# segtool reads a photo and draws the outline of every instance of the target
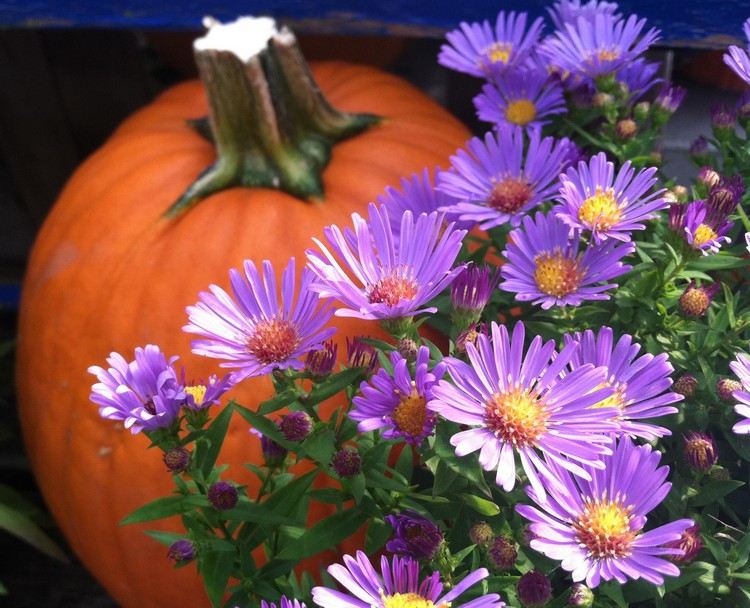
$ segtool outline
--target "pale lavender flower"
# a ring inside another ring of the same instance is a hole
[[[706,255],[718,253],[723,243],[728,243],[732,240],[726,235],[734,224],[725,210],[712,206],[705,200],[697,200],[686,204],[674,203],[669,206],[669,222],[670,228],[682,236],[690,247]]]
[[[443,213],[421,214],[415,219],[410,211],[403,212],[397,247],[387,208],[370,203],[368,222],[358,214],[353,214],[354,231],[350,240],[336,225],[326,227],[324,233],[330,249],[318,239],[313,239],[321,251],[307,250],[308,264],[318,280],[309,287],[322,297],[338,299],[345,307],[335,310],[337,316],[371,319],[387,319],[407,317],[438,310],[425,304],[450,284],[461,268],[452,269],[466,231],[454,229],[453,223],[445,225]]]
[[[505,608],[505,604],[496,593],[482,595],[465,603],[455,603],[456,599],[470,587],[489,576],[489,572],[484,568],[477,569],[456,583],[445,594],[439,571],[419,581],[419,562],[410,558],[393,557],[390,561],[383,555],[380,560],[381,570],[377,572],[364,552],[358,550],[355,557],[343,555],[343,564],[330,565],[327,572],[344,587],[346,593],[320,586],[314,587],[312,591],[313,601],[322,608],[388,608],[392,606],[427,606],[459,608]]]
[[[521,13],[500,11],[493,28],[489,21],[471,23],[461,22],[458,28],[446,34],[447,44],[442,45],[437,61],[443,66],[478,77],[487,77],[508,67],[520,65],[528,58],[539,38],[543,25],[542,17],[535,19],[527,30],[527,13]]]
[[[582,17],[590,21],[594,21],[596,14],[607,14],[618,18],[621,16],[616,12],[618,8],[617,3],[600,0],[590,0],[584,3],[580,0],[558,0],[553,6],[547,9],[551,19],[556,29],[561,30],[565,29],[565,24],[576,24],[579,17]]]
[[[546,40],[542,51],[557,65],[564,70],[592,78],[613,73],[645,52],[659,37],[659,31],[652,27],[641,36],[646,20],[633,15],[624,20],[609,14],[596,13],[592,21],[580,16],[575,23],[565,23],[565,27]]]
[[[480,120],[500,125],[518,126],[526,129],[539,128],[550,122],[552,115],[567,112],[562,87],[558,79],[550,77],[545,71],[519,68],[507,70],[486,83],[478,96],[473,99]]]
[[[228,374],[221,378],[214,374],[210,375],[207,379],[189,383],[185,379],[185,371],[183,367],[181,375],[181,382],[185,387],[187,398],[185,405],[186,408],[194,410],[201,410],[209,407],[212,405],[219,405],[221,397],[235,385],[235,378],[233,374]]]
[[[735,361],[731,362],[729,366],[742,384],[742,389],[733,392],[733,396],[738,402],[734,407],[734,411],[744,418],[732,427],[733,432],[739,434],[750,434],[750,356],[740,353],[736,355]]]
[[[426,403],[432,396],[432,389],[445,372],[445,365],[440,363],[430,370],[429,361],[429,349],[423,345],[417,352],[414,377],[410,373],[407,360],[397,351],[391,352],[390,359],[393,369],[392,374],[382,368],[367,382],[360,383],[360,394],[353,399],[354,408],[349,413],[349,417],[358,422],[359,431],[366,432],[378,429],[385,429],[382,434],[385,439],[403,438],[406,442],[417,446],[433,432],[437,419],[436,415],[427,409]]]
[[[654,105],[669,114],[673,114],[681,105],[685,97],[687,92],[685,88],[674,85],[670,83],[661,90],[654,101]]]
[[[639,354],[641,346],[633,343],[631,335],[623,334],[615,344],[613,330],[608,327],[601,327],[597,334],[591,330],[564,336],[565,343],[579,342],[579,348],[572,356],[569,367],[572,371],[585,364],[606,367],[607,373],[606,386],[612,387],[615,391],[611,396],[592,406],[593,408],[612,407],[616,410],[615,420],[620,426],[618,433],[649,440],[671,434],[668,429],[648,423],[643,420],[679,412],[672,404],[682,400],[684,396],[671,391],[672,382],[670,375],[674,370],[665,352],[655,356],[649,353]]]
[[[506,327],[492,322],[491,339],[479,334],[475,344],[465,344],[470,364],[451,357],[445,359],[453,384],[442,379],[434,389],[428,407],[450,421],[471,427],[454,435],[450,441],[459,457],[480,450],[479,463],[486,470],[496,471],[496,483],[510,492],[516,483],[516,453],[530,482],[541,496],[546,485],[555,483],[549,467],[539,456],[544,452],[549,462],[555,462],[578,475],[591,476],[581,464],[598,463],[603,455],[610,453],[611,435],[619,426],[611,421],[616,412],[613,408],[588,409],[614,393],[613,389],[605,386],[606,370],[586,364],[563,376],[561,372],[570,361],[579,344],[568,344],[557,354],[553,340],[543,343],[541,336],[535,336],[524,356],[524,323],[517,322],[511,338]]]
[[[638,171],[627,160],[615,175],[614,164],[607,160],[605,153],[599,152],[588,163],[580,162],[577,168],[570,167],[566,173],[560,176],[560,205],[555,208],[556,215],[572,228],[591,232],[594,242],[599,243],[611,238],[626,242],[631,240],[630,232],[645,229],[644,221],[653,219],[658,211],[667,208],[668,204],[664,197],[665,189],[652,190],[657,181],[655,176],[657,169],[653,167]]]
[[[508,222],[515,227],[524,215],[543,202],[550,199],[559,187],[558,177],[563,163],[569,153],[568,139],[557,141],[550,137],[542,138],[538,130],[529,132],[528,147],[524,153],[525,140],[522,128],[500,125],[496,133],[487,133],[483,140],[476,137],[467,142],[466,150],[461,149],[451,159],[451,169],[439,175],[437,188],[460,201],[445,208],[448,213],[457,215],[459,219],[479,223],[483,230]]]
[[[615,75],[616,80],[627,87],[629,94],[629,98],[632,103],[643,97],[653,86],[664,81],[657,76],[661,68],[661,64],[657,62],[650,62],[641,57],[636,59],[625,64],[618,69]]]
[[[230,282],[235,299],[231,298],[223,289],[215,285],[209,286],[210,292],[200,292],[200,300],[196,305],[187,307],[190,322],[182,328],[184,332],[205,336],[192,342],[192,349],[195,354],[226,360],[220,366],[239,368],[233,375],[237,382],[249,377],[271,373],[275,369],[302,369],[305,365],[299,358],[312,350],[318,349],[336,330],[326,326],[334,312],[329,305],[319,306],[318,296],[311,288],[315,275],[303,268],[298,296],[295,303],[295,263],[292,257],[283,273],[280,302],[277,292],[277,285],[273,267],[269,261],[264,261],[262,279],[253,261],[247,260],[244,264],[244,276],[236,269],[230,269]]]
[[[306,608],[305,603],[300,601],[296,599],[290,600],[285,596],[281,596],[278,606],[278,608]],[[261,600],[261,608],[277,608],[277,604],[273,602],[268,602],[265,600]]]
[[[514,293],[518,301],[530,301],[546,309],[554,306],[579,305],[586,300],[607,300],[610,296],[605,292],[617,286],[613,283],[602,283],[627,272],[631,267],[622,263],[621,259],[635,250],[634,244],[610,239],[599,245],[590,244],[581,254],[581,237],[577,231],[573,231],[560,219],[550,214],[537,213],[535,218],[525,217],[521,228],[511,231],[506,249],[503,254],[507,261],[500,269],[504,281],[498,286],[503,290]]]
[[[694,524],[693,520],[681,519],[644,532],[648,513],[664,500],[672,485],[666,481],[669,471],[667,466],[659,466],[660,454],[647,445],[637,446],[628,437],[622,437],[612,455],[604,458],[606,465],[602,470],[584,465],[590,475],[590,480],[573,476],[556,463],[549,465],[560,485],[547,487],[547,496],[541,495],[532,487],[527,488],[527,493],[537,506],[517,505],[516,511],[532,522],[531,530],[537,537],[530,542],[532,548],[555,560],[560,560],[563,569],[572,573],[572,581],[585,581],[589,587],[597,587],[602,580],[615,580],[623,584],[629,579],[643,579],[655,585],[662,585],[665,576],[679,576],[679,567],[662,557],[683,555],[682,549],[667,547],[667,543],[679,540],[684,531]]]
[[[746,83],[750,86],[750,51],[731,44],[728,48],[728,52],[723,55],[723,60],[726,65]]]
[[[184,386],[180,381],[173,366],[178,357],[171,357],[168,361],[157,345],[147,345],[135,349],[135,360],[128,362],[118,353],[112,352],[107,360],[110,367],[107,369],[97,366],[88,367],[88,372],[96,376],[99,382],[93,385],[90,400],[99,406],[99,413],[103,418],[120,421],[135,434],[143,430],[148,431],[169,427],[177,418],[181,408],[188,398]]]

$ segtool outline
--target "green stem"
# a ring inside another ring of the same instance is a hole
[[[745,229],[745,232],[750,232],[750,220],[747,215],[742,206],[742,201],[737,206],[736,210]]]
[[[333,108],[320,91],[300,51],[294,34],[286,28],[270,36],[264,48],[250,57],[242,59],[232,51],[209,48],[196,48],[195,55],[199,73],[205,87],[209,105],[208,130],[205,121],[192,121],[197,131],[210,136],[216,147],[217,160],[202,172],[166,213],[167,217],[177,216],[211,194],[234,186],[276,188],[303,199],[323,197],[322,172],[329,160],[333,145],[379,122],[379,116],[341,112]]]

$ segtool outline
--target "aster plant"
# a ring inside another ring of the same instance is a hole
[[[749,86],[737,103],[713,111],[711,132],[690,146],[697,174],[686,184],[665,179],[659,152],[661,133],[686,96],[684,90],[659,78],[660,66],[644,55],[660,34],[612,1],[560,0],[549,9],[550,27],[524,13],[502,11],[493,22],[463,23],[447,34],[438,63],[478,78],[475,106],[488,131],[470,138],[444,168],[425,168],[376,194],[366,213],[312,235],[303,269],[290,259],[279,273],[270,262],[248,260],[229,274],[228,288],[210,284],[186,310],[185,331],[194,352],[228,371],[198,379],[152,343],[93,366],[92,402],[109,425],[147,435],[176,491],[141,507],[123,521],[136,524],[179,515],[180,532],[149,531],[174,566],[198,570],[213,608],[396,608],[590,606],[605,608],[750,606],[750,439],[750,222],[746,214],[750,176],[750,87],[747,46],[730,48],[724,60]],[[222,462],[222,443],[238,422],[249,427],[244,439],[261,455],[240,474]],[[230,399],[234,387],[257,378],[274,389],[264,401],[242,404]],[[363,335],[334,336],[333,315],[372,323]]]

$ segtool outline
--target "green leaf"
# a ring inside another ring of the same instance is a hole
[[[352,496],[356,504],[358,504],[362,501],[366,488],[366,480],[364,474],[360,472],[360,473],[350,478],[342,479],[342,485]]]
[[[275,441],[284,447],[291,450],[295,450],[297,445],[286,440],[275,423],[261,414],[252,411],[240,405],[235,405],[235,409],[244,419],[265,436]]]
[[[139,508],[124,518],[120,523],[122,525],[145,522],[169,517],[189,512],[197,508],[208,507],[209,504],[206,496],[198,495],[173,495],[159,498]]]
[[[745,485],[744,482],[733,480],[721,480],[719,481],[711,481],[703,487],[700,490],[696,496],[690,499],[692,506],[704,506],[716,501],[742,486]]]
[[[689,267],[693,269],[709,271],[714,270],[740,268],[747,265],[747,260],[729,255],[720,253],[715,255],[703,256],[690,262]]]
[[[185,538],[185,534],[184,534],[154,530],[148,530],[144,533],[153,538],[158,542],[166,546],[170,546],[177,541]]]
[[[314,432],[306,439],[302,442],[302,448],[307,456],[326,466],[330,463],[336,450],[336,440],[335,435],[331,429],[327,427],[321,427]]]
[[[471,494],[461,494],[460,497],[463,503],[478,513],[489,517],[498,515],[500,513],[500,509],[498,505],[491,501]]]
[[[266,505],[266,503],[255,503],[244,497],[243,497],[233,509],[224,512],[223,516],[228,520],[243,521],[255,523],[275,525],[292,525],[297,522],[287,515],[281,514]]]
[[[201,452],[199,457],[201,461],[196,461],[196,465],[200,468],[204,476],[208,476],[213,468],[222,446],[225,438],[234,408],[234,402],[230,401],[226,406],[213,421],[203,436],[208,445]]]
[[[43,553],[62,562],[68,563],[68,558],[56,543],[44,533],[40,527],[24,514],[11,508],[4,504],[0,504],[0,528],[24,541],[38,550]]]
[[[383,547],[391,535],[393,530],[391,526],[382,520],[377,519],[373,519],[368,525],[365,542],[365,552],[370,556]]]
[[[614,601],[618,608],[628,608],[628,605],[623,595],[622,586],[617,581],[609,581],[600,585],[599,589],[602,594]]]
[[[258,413],[263,415],[272,413],[282,408],[287,406],[296,401],[299,395],[294,389],[287,389],[274,397],[261,403],[258,408]]]
[[[198,555],[199,565],[199,570],[203,578],[205,589],[212,606],[216,608],[221,605],[227,584],[233,570],[236,552],[234,546],[229,542],[226,547],[219,548],[215,545],[200,551]]]
[[[744,567],[750,556],[750,531],[748,531],[742,539],[731,552],[734,557],[732,565],[734,569],[738,569]]]
[[[735,452],[744,460],[750,462],[750,435],[745,434],[739,435],[729,432],[724,435]]]
[[[314,405],[323,402],[349,386],[359,387],[359,383],[364,377],[363,368],[350,368],[328,377],[325,381],[317,383],[315,387],[310,393],[305,400],[309,404]]]
[[[395,465],[395,469],[409,482],[411,481],[413,472],[413,454],[412,447],[407,443],[401,444],[403,447]]]
[[[331,547],[352,535],[367,521],[367,516],[355,508],[339,512],[317,523],[292,543],[283,548],[277,559],[298,560],[304,558]]]

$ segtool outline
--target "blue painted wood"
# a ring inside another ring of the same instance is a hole
[[[174,1],[133,0],[0,0],[0,27],[79,28],[83,27],[116,28],[199,29],[202,16],[211,15],[221,20],[229,20],[241,14],[271,14],[303,32],[370,34],[399,34],[415,36],[439,36],[463,20],[472,21],[493,18],[500,6],[506,10],[527,10],[533,15],[544,15],[549,2],[542,0],[405,0],[401,1],[385,0],[180,0]],[[750,14],[750,3],[746,0],[632,0],[619,3],[624,14],[635,13],[648,19],[650,24],[661,29],[664,43],[675,46],[725,47],[728,42],[742,41],[741,24]]]

